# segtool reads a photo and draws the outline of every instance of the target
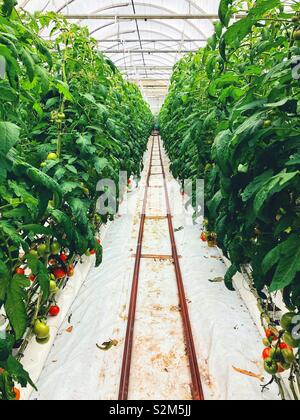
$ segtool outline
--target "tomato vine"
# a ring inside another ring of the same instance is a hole
[[[169,94],[160,115],[160,125],[166,147],[170,156],[174,175],[181,180],[205,178],[206,211],[208,232],[216,233],[218,245],[233,264],[225,278],[226,287],[234,291],[232,280],[236,273],[248,267],[251,271],[251,287],[259,301],[264,327],[276,327],[276,320],[269,317],[269,306],[275,293],[281,293],[286,307],[296,317],[300,309],[300,211],[300,151],[299,147],[300,131],[299,108],[300,46],[299,41],[300,19],[300,7],[297,1],[261,0],[244,2],[233,0],[221,0],[219,11],[220,20],[215,23],[215,33],[209,40],[207,46],[195,54],[188,55],[176,65]],[[294,362],[283,366],[291,371],[291,388],[295,397],[294,381],[299,381],[299,351]],[[235,21],[234,14],[245,13],[246,3],[248,8],[245,18]],[[296,333],[293,343],[298,350],[300,343]],[[273,360],[268,366],[275,371]]]
[[[22,353],[29,338],[35,333],[38,342],[46,342],[49,338],[48,315],[55,316],[60,312],[55,302],[56,295],[74,273],[74,265],[84,254],[96,256],[96,266],[102,261],[102,247],[96,236],[100,226],[114,215],[98,215],[97,200],[106,191],[96,191],[99,179],[113,179],[118,186],[119,171],[127,171],[129,176],[140,173],[142,158],[152,126],[152,116],[137,87],[127,82],[113,64],[97,50],[97,42],[90,37],[87,29],[69,23],[57,14],[33,15],[13,9],[17,2],[11,0],[3,0],[1,4],[0,27],[0,137],[0,322],[5,324],[0,326],[0,400],[12,400],[21,398],[17,386],[34,385],[21,363]],[[50,41],[45,41],[40,36],[41,31],[50,33]]]

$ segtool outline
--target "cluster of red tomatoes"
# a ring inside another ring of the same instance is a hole
[[[56,241],[53,241],[50,247],[45,244],[40,244],[32,248],[29,253],[30,256],[47,262],[49,274],[49,284],[50,296],[48,306],[44,312],[45,316],[40,316],[34,320],[32,325],[34,334],[38,343],[43,344],[47,343],[50,338],[50,328],[46,321],[47,316],[54,317],[58,316],[60,312],[60,308],[55,301],[55,296],[59,291],[63,280],[74,276],[74,269],[73,260],[68,250],[62,248],[60,244]],[[29,270],[27,264],[16,268],[16,274],[20,276],[24,276],[34,283],[38,280],[38,274],[33,272],[28,272]],[[20,391],[14,387],[15,400],[20,400]],[[87,256],[95,255],[96,253],[95,249],[91,249],[86,252]],[[100,238],[97,241],[100,246],[101,244]]]
[[[294,321],[296,317],[296,313],[287,313],[282,318],[280,324],[283,330],[279,331],[272,327],[265,330],[266,338],[262,341],[266,347],[263,352],[262,356],[264,361],[264,367],[266,372],[272,375],[280,374],[290,369],[294,363],[296,359],[294,352],[294,349],[299,349],[300,341],[293,336],[292,332],[295,325]]]

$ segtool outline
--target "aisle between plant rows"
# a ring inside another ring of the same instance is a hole
[[[139,230],[141,211],[151,151],[151,142],[144,159],[145,167],[140,185],[129,194],[128,206],[132,211],[126,212],[127,204],[123,203],[119,215],[109,228],[103,243],[105,251],[103,264],[98,268],[92,270],[62,325],[37,385],[39,391],[32,394],[32,399],[51,400],[114,399],[118,397],[122,361],[134,264],[134,257]],[[261,341],[261,337],[246,308],[238,296],[229,292],[220,281],[227,271],[216,248],[211,250],[200,239],[200,227],[193,226],[191,215],[183,210],[186,198],[182,196],[179,186],[167,170],[168,191],[174,190],[174,200],[178,206],[173,218],[177,245],[180,258],[200,372],[206,399],[277,399],[277,392],[273,390],[261,394],[260,381],[264,375],[263,367],[258,357]],[[191,381],[184,341],[174,267],[170,259],[144,259],[141,268],[129,393],[129,399],[145,400],[152,399],[177,399],[190,400],[192,396],[190,387]],[[166,220],[148,219],[145,226],[143,254],[171,255],[170,242]],[[154,217],[166,215],[163,193],[161,171],[154,166],[160,162],[153,161],[153,173],[150,183],[152,187],[146,212]],[[168,168],[169,161],[163,152],[164,167]],[[243,371],[253,372],[254,378],[247,375]]]

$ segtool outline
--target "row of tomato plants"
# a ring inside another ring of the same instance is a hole
[[[215,32],[205,48],[194,54],[187,55],[175,67],[169,94],[160,115],[161,131],[171,160],[174,175],[181,180],[205,178],[206,218],[206,236],[214,238],[232,264],[225,277],[225,283],[230,290],[234,290],[232,279],[238,271],[250,270],[251,288],[258,300],[266,335],[263,357],[266,370],[279,385],[282,397],[286,397],[278,374],[290,370],[290,387],[294,398],[299,399],[300,387],[299,350],[300,344],[299,326],[300,292],[300,130],[299,106],[300,94],[299,82],[300,74],[300,6],[297,1],[261,0],[251,1],[221,0],[219,10],[220,21],[215,22]],[[274,294],[281,294],[288,311],[281,320],[273,316],[277,309],[274,303]],[[234,22],[233,16],[239,13],[247,13],[243,19]]]
[[[102,246],[97,234],[101,225],[113,217],[113,209],[105,215],[100,214],[96,201],[104,194],[113,200],[113,192],[106,188],[96,191],[99,179],[111,179],[119,186],[119,171],[127,171],[128,177],[141,172],[141,161],[152,126],[152,116],[137,87],[125,81],[113,64],[99,52],[97,42],[90,37],[87,29],[71,24],[53,13],[45,15],[33,15],[14,9],[16,1],[6,0],[1,2],[0,29],[0,218],[0,307],[1,321],[8,320],[0,332],[0,400],[20,399],[20,388],[33,383],[21,364],[27,336],[35,335],[38,342],[42,344],[49,340],[48,316],[58,316],[59,310],[55,298],[58,292],[74,274],[74,264],[84,255],[95,255],[97,267],[102,261]],[[120,201],[122,191],[118,191],[116,201]]]

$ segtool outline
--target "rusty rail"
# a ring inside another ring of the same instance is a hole
[[[135,263],[129,310],[127,327],[123,357],[119,393],[119,400],[127,400],[129,391],[130,375],[133,348],[135,320],[139,282],[139,278],[141,263],[143,256],[142,251],[145,223],[147,218],[146,211],[148,200],[148,192],[150,185],[150,178],[152,174],[152,164],[155,139],[158,135],[159,158],[161,165],[163,180],[167,207],[167,214],[165,218],[168,220],[168,224],[172,249],[172,259],[174,264],[179,295],[179,299],[182,317],[185,341],[191,374],[192,384],[192,395],[194,400],[204,400],[204,396],[198,364],[192,331],[181,271],[175,237],[171,211],[165,170],[163,163],[159,134],[154,134],[152,144],[149,169],[146,184],[141,217],[137,249],[135,257]]]
[[[119,392],[119,400],[127,400],[128,396],[132,356],[134,332],[135,319],[139,281],[142,253],[142,248],[146,215],[146,210],[148,199],[148,192],[151,174],[151,165],[149,165],[149,169],[146,184],[142,211],[140,225],[136,255],[135,264],[129,309],[127,329],[126,333],[122,367]],[[150,164],[152,161],[154,146],[154,135],[151,149]]]
[[[169,198],[166,175],[163,163],[160,140],[158,140],[160,158],[162,169],[164,182],[168,222],[170,237],[172,248],[172,254],[174,262],[177,283],[179,295],[185,340],[188,355],[192,381],[192,395],[194,400],[204,400],[204,396],[200,373],[197,358],[194,341],[190,319],[181,270],[175,237]]]

